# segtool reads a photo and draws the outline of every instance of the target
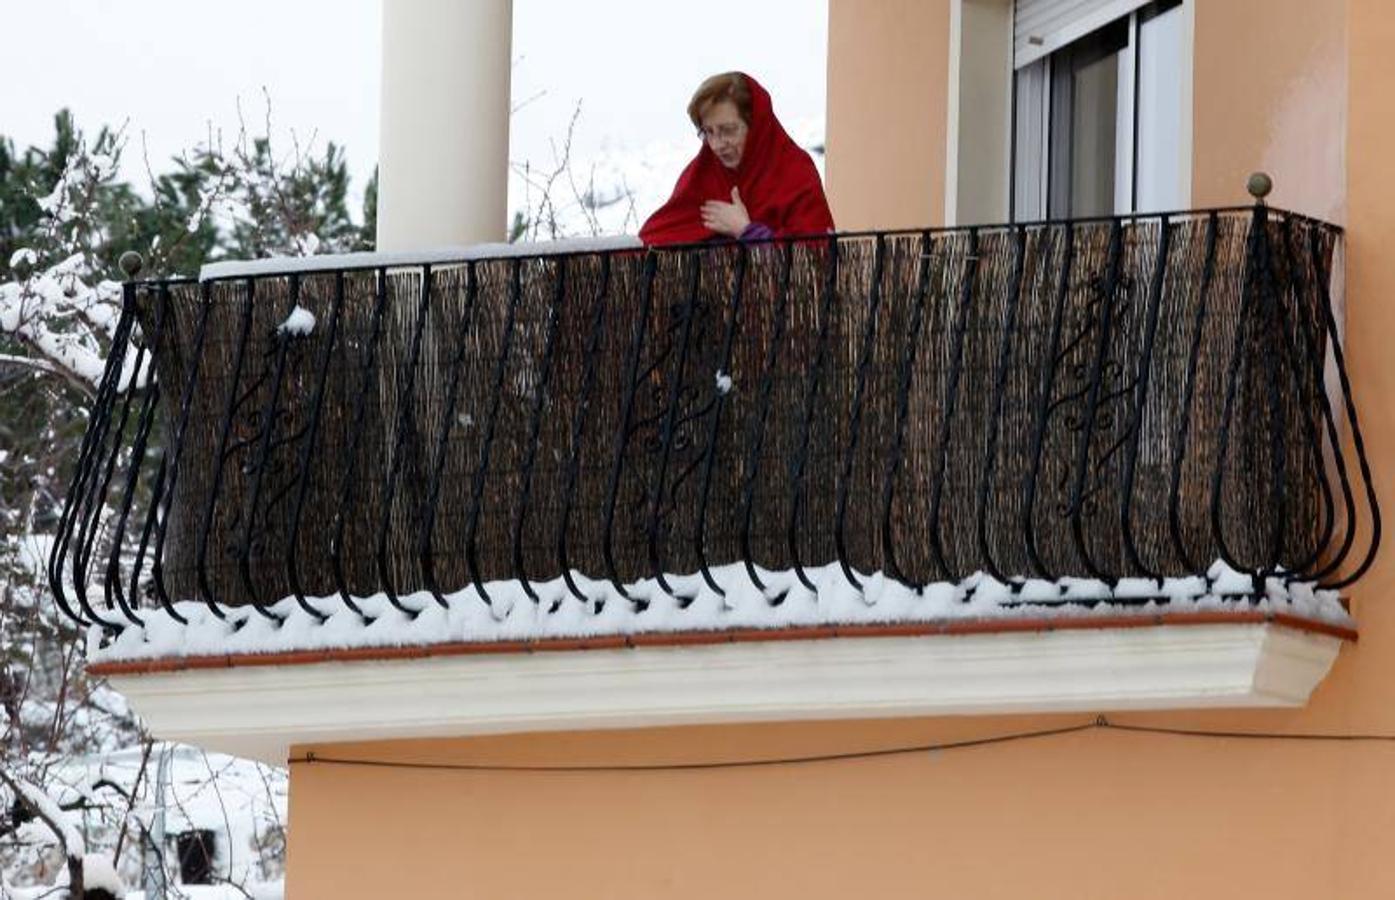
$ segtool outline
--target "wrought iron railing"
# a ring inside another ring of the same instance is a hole
[[[534,583],[559,577],[581,598],[584,573],[624,595],[634,580],[700,572],[711,590],[724,590],[714,565],[740,562],[758,587],[766,570],[793,570],[811,589],[806,567],[836,561],[855,586],[877,571],[913,587],[988,572],[1000,579],[1194,575],[1219,558],[1237,570],[1346,587],[1370,566],[1381,528],[1329,292],[1341,232],[1332,225],[1262,207],[994,227],[836,235],[803,240],[549,254],[187,281],[128,282],[124,315],[67,498],[49,568],[54,595],[73,618],[116,628],[141,621],[142,607],[201,599],[213,610],[292,597],[316,616],[370,594],[474,589],[487,601],[490,582],[513,578],[534,598]],[[155,374],[144,389],[120,389],[128,354]],[[294,328],[296,308],[314,314],[312,330]]]

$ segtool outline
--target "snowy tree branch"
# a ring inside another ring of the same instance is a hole
[[[22,805],[46,825],[61,845],[65,856],[69,879],[68,886],[70,896],[81,897],[83,890],[83,861],[86,854],[85,839],[67,818],[67,813],[39,787],[0,768],[0,779],[15,793]]]

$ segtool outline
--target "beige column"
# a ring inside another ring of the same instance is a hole
[[[381,104],[377,227],[378,249],[390,251],[503,240],[506,234],[512,15],[512,0],[383,0]]]

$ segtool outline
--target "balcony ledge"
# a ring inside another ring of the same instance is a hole
[[[1304,705],[1354,631],[1345,626],[1272,611],[1234,609],[1206,611],[898,623],[712,632],[677,632],[511,642],[479,642],[101,662],[90,667],[127,696],[157,735],[282,765],[294,745],[518,732],[801,720],[1214,707],[1292,707]]]
[[[362,252],[305,256],[286,256],[245,260],[230,260],[202,265],[199,275],[200,282],[372,269],[397,269],[428,264],[445,266],[475,261],[633,250],[641,250],[645,247],[636,237],[620,235],[589,238],[572,238],[539,242],[491,243],[427,248],[421,250],[386,252]]]

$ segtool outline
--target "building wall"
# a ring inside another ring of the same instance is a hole
[[[1269,202],[1342,224],[1344,218],[1347,93],[1347,0],[1194,0],[1193,204],[1201,207],[1245,202],[1244,185],[1249,173],[1262,169],[1274,176],[1275,188]]]
[[[944,222],[946,136],[943,126],[948,106],[950,0],[829,0],[826,190],[839,229],[916,227]]]
[[[298,900],[329,897],[839,898],[857,897],[1070,898],[1384,898],[1395,896],[1388,837],[1395,832],[1395,744],[1193,738],[1092,730],[1073,734],[971,748],[799,765],[650,772],[536,773],[301,764],[292,767],[289,896]],[[1347,226],[1346,289],[1349,360],[1382,503],[1394,511],[1395,359],[1386,346],[1395,330],[1394,184],[1386,172],[1395,138],[1395,11],[1386,0],[1263,0],[1289,15],[1244,16],[1239,0],[1200,0],[1197,9],[1195,203],[1237,203],[1246,173],[1263,166],[1277,177],[1276,202],[1344,217]],[[830,2],[829,177],[843,227],[918,223],[942,208],[943,150],[924,123],[943,121],[943,92],[917,78],[940,64],[942,4]],[[539,735],[311,748],[322,756],[453,765],[613,765],[752,760],[945,742],[1089,721],[1089,715],[783,724]],[[1361,633],[1304,710],[1220,711],[1118,716],[1118,721],[1226,731],[1395,734],[1395,551],[1388,550],[1350,595]],[[891,60],[915,47],[926,58]],[[1338,90],[1319,99],[1314,83]],[[858,57],[874,71],[848,70]]]
[[[949,192],[964,222],[1006,218],[1006,157],[1000,138],[1006,111],[982,93],[995,63],[982,59],[983,39],[972,44],[965,64],[979,73],[961,83],[959,98],[952,98],[951,62],[959,59],[951,25],[957,5],[970,23],[995,17],[1001,0],[830,0],[827,141],[827,187],[837,222],[844,229],[909,227],[945,223],[947,154],[950,144],[966,164],[951,166],[956,189]],[[1275,176],[1273,203],[1342,223],[1344,214],[1346,0],[1192,0],[1194,16],[1192,202],[1197,207],[1245,202],[1244,184],[1249,173],[1261,169]],[[993,135],[993,145],[975,153],[963,146],[965,136]]]
[[[1395,259],[1389,249],[1395,234],[1395,183],[1390,176],[1390,151],[1395,145],[1395,121],[1391,116],[1395,95],[1395,10],[1387,0],[1348,0],[1349,63],[1346,70],[1347,86],[1345,266],[1346,346],[1350,370],[1361,411],[1363,429],[1383,510],[1395,510],[1395,410],[1388,399],[1395,395],[1395,357],[1388,348],[1395,333]],[[1348,701],[1346,727],[1395,733],[1395,603],[1395,553],[1388,542],[1370,573],[1352,590],[1354,609],[1362,634],[1359,653],[1348,653],[1331,680],[1332,694]]]
[[[1093,731],[1069,736],[895,757],[775,767],[643,773],[554,774],[342,767],[318,762],[292,769],[290,894],[291,898],[464,897],[713,898],[973,898],[1090,900],[1260,897],[1344,900],[1395,896],[1395,873],[1386,861],[1395,808],[1388,775],[1395,747],[1211,740]],[[318,748],[323,755],[428,764],[603,765],[766,758],[940,742],[1089,719],[1077,716],[1040,721],[971,719],[677,729]],[[1128,721],[1233,729],[1344,727],[1330,716],[1301,713],[1123,717]]]

